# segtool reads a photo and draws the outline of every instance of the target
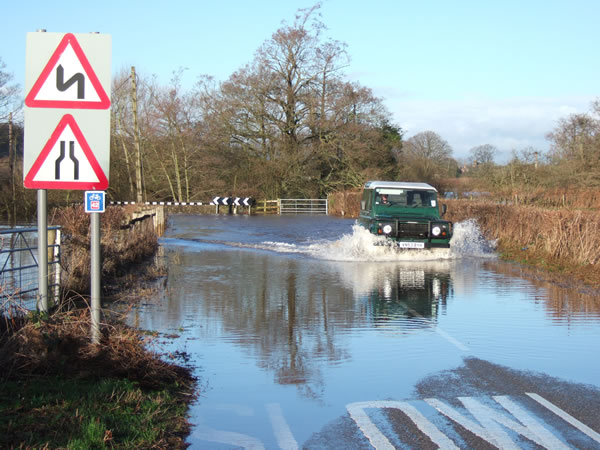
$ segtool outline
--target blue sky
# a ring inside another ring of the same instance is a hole
[[[327,36],[347,44],[352,63],[345,69],[346,77],[372,89],[392,113],[394,121],[405,130],[407,138],[421,131],[434,130],[453,147],[455,158],[465,158],[473,145],[492,144],[499,148],[498,162],[506,162],[512,151],[531,146],[545,152],[550,145],[544,136],[555,127],[558,119],[574,113],[588,112],[591,102],[600,97],[600,61],[598,57],[600,0],[527,0],[477,1],[325,0],[320,10],[321,20],[328,28]],[[84,33],[95,31],[112,35],[112,72],[134,65],[141,75],[156,75],[161,83],[167,84],[172,73],[182,67],[186,68],[183,83],[191,87],[198,75],[206,74],[223,81],[252,59],[256,50],[286,21],[291,24],[297,9],[313,6],[316,2],[269,0],[242,1],[238,0],[173,0],[169,2],[150,0],[61,1],[56,2],[23,0],[3,5],[3,23],[0,29],[0,56],[18,84],[24,85],[26,33],[42,28],[50,32]]]

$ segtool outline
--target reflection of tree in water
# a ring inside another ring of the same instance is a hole
[[[193,317],[195,334],[209,338],[217,336],[242,348],[260,367],[272,372],[278,384],[296,385],[305,397],[319,398],[323,390],[322,367],[350,359],[347,338],[352,330],[363,329],[374,322],[378,324],[403,317],[408,328],[429,327],[450,294],[451,282],[449,269],[442,265],[417,269],[412,265],[385,265],[365,262],[342,264],[313,260],[309,262],[270,254],[243,251],[181,252],[178,264],[170,264],[168,312],[174,322],[182,323],[185,317]],[[367,296],[369,302],[360,301]]]
[[[323,379],[320,368],[324,364],[335,364],[350,357],[338,330],[355,328],[364,319],[356,314],[353,294],[338,281],[337,274],[316,269],[309,264],[277,256],[245,252],[202,253],[201,260],[194,260],[199,254],[183,253],[181,264],[169,271],[170,313],[190,315],[190,308],[194,310],[194,315],[205,323],[198,323],[198,331],[206,330],[207,336],[214,334],[215,326],[222,328],[224,337],[252,355],[259,366],[274,372],[276,383],[296,385],[306,397],[319,398],[323,387]],[[228,273],[223,273],[222,267],[229,267]],[[181,287],[180,279],[186,280]]]
[[[570,287],[540,279],[540,274],[536,269],[495,261],[489,261],[484,264],[485,269],[506,275],[504,282],[510,285],[514,284],[514,277],[526,278],[535,288],[539,289],[539,293],[533,294],[537,302],[545,304],[547,314],[554,318],[567,321],[573,318],[600,318],[600,299],[598,289],[587,292],[581,292],[576,284]],[[551,273],[542,275],[552,277]]]

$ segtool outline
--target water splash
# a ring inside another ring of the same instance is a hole
[[[347,234],[334,241],[320,241],[308,244],[292,244],[279,242],[267,241],[253,247],[283,253],[291,253],[302,254],[319,259],[333,261],[375,261],[390,262],[413,261],[431,261],[457,259],[469,257],[495,257],[494,249],[495,243],[486,240],[475,220],[467,220],[454,225],[454,231],[450,249],[410,250],[400,250],[395,246],[388,243],[384,237],[374,235],[364,228],[355,223],[352,228],[352,233]]]
[[[456,258],[467,257],[478,257],[482,258],[489,257],[495,257],[496,240],[491,241],[486,239],[481,231],[480,227],[475,219],[469,219],[454,224],[453,235],[451,242],[451,250]]]

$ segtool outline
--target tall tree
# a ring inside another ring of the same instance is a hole
[[[181,86],[182,69],[174,74],[169,87],[155,90],[153,94],[151,103],[152,107],[151,115],[153,127],[152,131],[154,140],[153,148],[157,159],[161,165],[170,187],[173,200],[181,202],[190,202],[192,197],[192,170],[194,156],[198,149],[196,138],[196,125],[198,121],[198,113],[192,95],[184,91]]]
[[[402,172],[404,178],[426,181],[436,183],[441,177],[453,175],[456,170],[456,163],[452,158],[452,148],[449,143],[436,133],[432,131],[426,131],[417,134],[408,139],[404,144],[403,149],[403,155],[401,163],[404,165]]]
[[[211,124],[211,136],[221,136],[221,147],[230,157],[230,166],[254,175],[262,189],[274,195],[320,195],[331,188],[361,185],[364,180],[366,167],[371,164],[394,167],[391,151],[382,137],[384,126],[390,123],[389,113],[369,89],[343,80],[343,70],[349,61],[345,45],[335,40],[322,39],[324,27],[317,17],[318,4],[311,8],[299,11],[292,25],[285,25],[279,29],[260,47],[251,63],[239,70],[216,89],[206,89],[205,79],[198,91],[203,93],[204,115]]]
[[[600,168],[600,120],[589,114],[574,114],[560,120],[555,130],[548,134],[548,138],[551,142],[551,150],[555,158],[562,159],[572,162],[576,166],[577,170],[586,170],[591,167]]]
[[[490,165],[494,163],[494,156],[498,153],[498,149],[494,146],[490,144],[484,144],[471,148],[469,151],[471,163],[474,165]]]

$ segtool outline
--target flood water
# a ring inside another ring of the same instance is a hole
[[[519,267],[501,262],[472,221],[456,224],[451,250],[397,252],[385,246],[373,245],[376,238],[355,225],[354,220],[326,217],[172,215],[161,243],[168,272],[164,290],[135,308],[129,317],[132,325],[162,333],[165,349],[188,353],[203,391],[191,411],[192,433],[188,440],[193,448],[299,448],[315,442],[315,436],[348,415],[346,406],[354,402],[418,399],[418,384],[424,379],[459,367],[472,358],[508,368],[600,389],[600,303],[598,299],[519,277]],[[313,447],[332,448],[324,444]]]

